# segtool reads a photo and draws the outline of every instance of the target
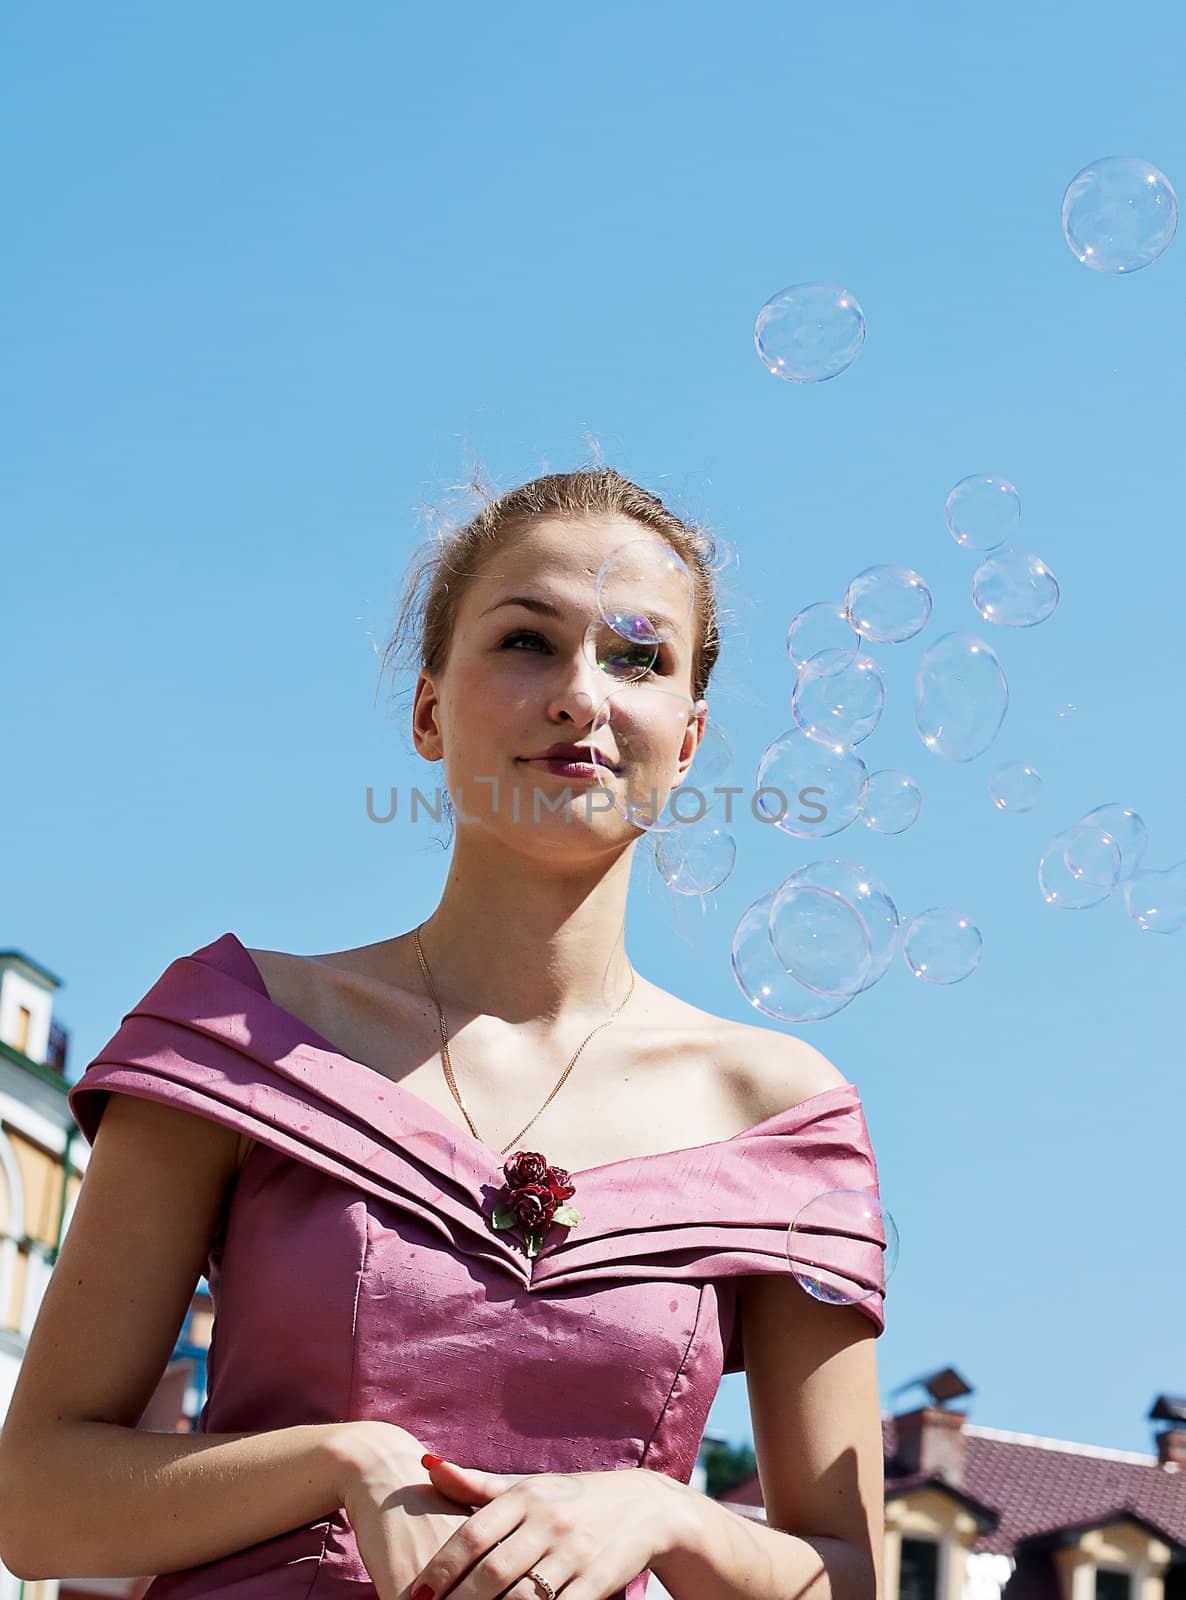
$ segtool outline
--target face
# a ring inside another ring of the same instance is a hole
[[[442,763],[458,827],[493,828],[517,848],[587,851],[591,846],[630,842],[642,831],[630,813],[647,818],[684,779],[703,733],[707,702],[691,698],[691,677],[696,626],[686,572],[665,541],[628,518],[604,517],[575,520],[540,519],[508,537],[469,586],[458,607],[446,667],[436,675],[420,672],[412,718],[417,752]],[[631,642],[603,622],[599,614],[598,575],[608,557],[628,546],[613,562],[623,579],[599,596],[606,609],[654,625],[650,642]],[[602,760],[589,775],[554,771],[538,759],[552,744],[589,744]]]

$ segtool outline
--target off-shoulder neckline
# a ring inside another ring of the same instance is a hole
[[[232,940],[263,1002],[301,1032],[305,1045],[378,1079],[414,1108],[421,1117],[429,1117],[450,1135],[469,1141],[500,1171],[513,1152],[500,1153],[407,1086],[370,1065],[346,1054],[292,1011],[273,1000],[255,958],[235,933],[229,932],[222,937]],[[572,1179],[589,1177],[617,1167],[682,1158],[708,1151],[768,1132],[782,1131],[787,1125],[812,1114],[821,1104],[836,1099],[860,1100],[856,1084],[847,1081],[810,1096],[731,1135],[707,1143],[616,1160],[581,1169],[567,1169]]]

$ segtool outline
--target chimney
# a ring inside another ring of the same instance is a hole
[[[896,1465],[901,1474],[937,1474],[954,1486],[963,1482],[965,1440],[963,1433],[966,1413],[948,1409],[948,1401],[973,1393],[972,1388],[956,1370],[950,1367],[903,1384],[902,1388],[918,1385],[924,1388],[933,1403],[895,1417],[897,1442]]]
[[[1168,1472],[1177,1472],[1186,1469],[1186,1398],[1167,1395],[1159,1395],[1148,1415],[1151,1420],[1165,1421],[1171,1424],[1156,1434],[1158,1460],[1161,1467]]]
[[[963,1433],[966,1413],[930,1406],[925,1406],[895,1418],[897,1444],[896,1453],[896,1469],[904,1474],[937,1474],[953,1485],[962,1484],[965,1440]]]

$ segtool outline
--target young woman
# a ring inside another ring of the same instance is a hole
[[[78,1205],[33,1334],[0,1445],[0,1555],[20,1576],[156,1574],[151,1600],[429,1600],[640,1600],[651,1571],[677,1600],[880,1600],[883,1493],[881,1422],[873,1341],[884,1327],[883,1235],[820,1234],[811,1259],[833,1302],[805,1292],[791,1269],[787,1227],[811,1198],[837,1189],[877,1190],[877,1172],[857,1089],[803,1040],[709,1014],[635,973],[624,930],[639,797],[686,782],[702,732],[718,640],[712,540],[613,470],[597,468],[537,479],[491,502],[411,573],[390,657],[411,636],[419,663],[411,720],[417,752],[442,768],[458,828],[437,908],[388,940],[315,956],[246,948],[232,932],[171,963],[70,1091],[70,1107],[93,1149]],[[745,1369],[768,1526],[744,1519],[688,1486],[721,1372]],[[136,1431],[203,1270],[216,1306],[206,1405],[192,1436]],[[649,651],[605,646],[597,578],[629,543],[649,577],[630,604],[656,623]]]

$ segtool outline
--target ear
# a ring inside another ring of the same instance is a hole
[[[688,721],[680,751],[677,768],[677,783],[682,781],[691,766],[697,750],[703,738],[707,720],[707,701],[702,699],[694,703],[693,712]]]
[[[421,669],[415,688],[411,724],[416,752],[428,761],[440,761],[443,757],[443,742],[440,726],[440,702],[436,686],[426,669]]]

